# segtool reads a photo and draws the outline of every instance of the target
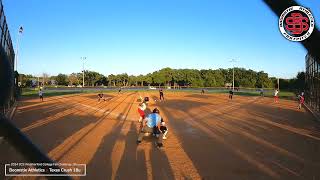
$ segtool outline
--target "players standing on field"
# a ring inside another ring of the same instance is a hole
[[[303,105],[305,100],[304,96],[304,92],[302,92],[301,95],[298,95],[299,105],[298,104],[298,109],[301,109],[302,105]]]
[[[262,87],[260,90],[260,96],[263,97],[264,97],[264,91]]]
[[[233,99],[233,94],[234,94],[233,90],[230,90],[229,93],[229,99],[233,100],[231,99]]]
[[[279,101],[279,97],[278,96],[279,90],[277,89],[275,89],[274,94],[274,102],[278,102]]]
[[[159,91],[160,97],[160,101],[163,100],[164,100],[164,96],[163,89],[161,87]]]
[[[40,101],[44,102],[43,101],[43,91],[41,87],[39,91],[39,95]]]

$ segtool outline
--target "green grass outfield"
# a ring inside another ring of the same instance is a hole
[[[280,90],[279,94],[279,98],[286,99],[294,100],[296,99],[296,95],[294,92],[288,91],[283,90],[283,91]],[[236,91],[235,90],[234,95],[247,96],[260,96],[260,92],[258,91],[245,91],[247,92],[240,91]],[[213,94],[220,94],[218,93],[224,94],[228,94],[229,92],[229,90],[219,90],[211,91],[209,90],[204,93]],[[175,92],[182,92],[199,93],[200,95],[200,90],[175,90]],[[273,91],[265,91],[264,93],[264,97],[273,97]]]
[[[286,91],[280,91],[278,95],[279,95],[279,98],[288,99],[295,99],[296,97],[296,96],[294,92]],[[248,96],[260,96],[260,92],[235,92],[235,95]],[[267,97],[273,97],[273,92],[264,92],[264,96]]]
[[[78,90],[74,91],[64,90],[50,90],[45,89],[44,92],[44,96],[47,97],[55,96],[66,95],[74,94],[89,93],[98,93],[97,91],[91,90]],[[24,88],[23,87],[21,96],[24,97],[38,97],[39,90],[36,88]],[[116,92],[116,90],[106,90],[102,91],[104,93],[112,92]]]
[[[56,96],[73,94],[88,93],[101,93],[99,92],[108,93],[115,92],[119,91],[117,89],[113,90],[104,90],[100,91],[94,90],[72,90],[74,91],[66,90],[50,90],[50,88],[44,90],[44,95],[45,97]],[[23,89],[22,90],[22,97],[37,97],[38,95],[38,89],[36,88],[25,88]],[[288,91],[280,91],[279,96],[279,98],[286,99],[295,100],[296,96],[294,92]],[[239,92],[235,91],[234,95],[247,96],[260,96],[260,92],[258,91],[248,91],[244,92],[240,91]],[[182,90],[167,90],[165,91],[172,92],[180,92],[199,93],[200,95],[200,90],[196,90],[192,89],[188,90],[189,89],[186,89]],[[228,90],[216,90],[212,91],[208,90],[210,91],[206,91],[206,93],[211,94],[228,94]],[[273,97],[273,91],[268,91],[264,92],[264,97]],[[158,91],[156,90],[134,90],[126,89],[123,91],[136,91],[143,92]]]

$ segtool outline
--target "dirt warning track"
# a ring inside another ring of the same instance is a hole
[[[13,121],[36,144],[53,159],[58,162],[87,164],[87,175],[79,179],[255,179],[320,179],[320,126],[306,110],[298,110],[295,101],[282,100],[275,104],[271,98],[249,97],[235,96],[233,100],[228,100],[228,96],[221,94],[209,94],[205,95],[177,92],[165,93],[166,100],[162,102],[158,101],[158,92],[127,92],[122,94],[111,93],[106,95],[108,100],[99,102],[96,94],[71,95],[47,98],[44,103],[36,99],[25,99],[20,102]],[[138,104],[137,99],[141,96],[151,97],[147,112],[151,112],[154,107],[158,107],[162,115],[167,122],[169,130],[168,139],[164,141],[165,147],[161,150],[155,148],[151,137],[146,137],[141,145],[137,146],[136,142],[139,126],[137,122],[139,117],[137,111]],[[8,161],[8,157],[3,161]]]

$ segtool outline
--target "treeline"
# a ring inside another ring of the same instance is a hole
[[[282,89],[295,90],[300,90],[300,91],[304,90],[305,86],[305,73],[303,72],[298,72],[297,76],[295,78],[289,79],[280,79],[280,83],[279,81],[280,86]]]
[[[174,86],[197,87],[217,87],[232,86],[232,81],[233,73],[232,68],[228,69],[218,69],[214,70],[210,69],[206,70],[188,69],[179,69],[163,68],[163,69],[144,75],[133,76],[125,73],[116,75],[112,74],[106,76],[97,72],[91,71],[85,71],[85,86]],[[260,88],[273,88],[277,86],[277,79],[273,77],[269,77],[268,74],[262,71],[258,72],[249,69],[249,70],[242,68],[234,68],[235,80],[235,87]],[[64,74],[60,74],[56,76],[49,76],[45,74],[41,77],[37,79],[36,77],[29,75],[21,75],[20,80],[23,86],[30,86],[35,81],[41,85],[60,85],[64,86],[71,85],[73,86],[82,85],[83,72],[79,73],[73,73],[68,75]],[[304,85],[304,73],[298,73],[297,78],[286,80],[280,80],[280,84],[281,88],[285,87],[285,89],[301,89]]]

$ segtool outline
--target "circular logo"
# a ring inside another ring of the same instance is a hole
[[[315,23],[314,18],[310,10],[307,8],[300,6],[292,6],[288,8],[281,14],[281,15],[279,19],[279,27],[280,31],[285,38],[291,41],[302,41],[306,39],[310,36],[314,29]]]

